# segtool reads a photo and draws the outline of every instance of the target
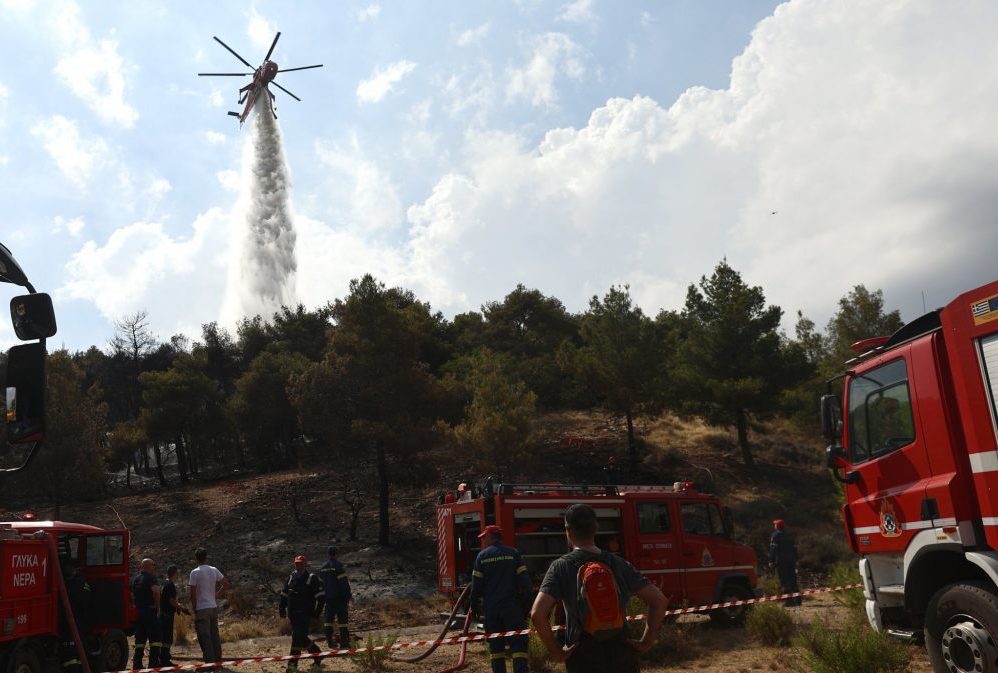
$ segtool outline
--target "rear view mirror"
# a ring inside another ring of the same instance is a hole
[[[44,436],[45,422],[45,349],[42,343],[32,343],[12,347],[8,352],[6,375],[6,402],[5,415],[7,439],[10,443],[40,442]]]
[[[18,338],[23,341],[48,338],[56,334],[57,329],[53,306],[50,296],[44,293],[35,293],[15,297],[11,300],[10,307],[12,321],[15,332]]]
[[[0,244],[0,282],[6,282],[26,287],[33,291],[27,279],[26,275],[15,260],[10,252],[4,245]]]
[[[834,443],[841,437],[842,425],[842,414],[841,403],[837,395],[831,394],[822,395],[821,402],[821,424],[823,437],[829,442]]]

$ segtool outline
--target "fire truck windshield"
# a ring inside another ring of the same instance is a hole
[[[907,368],[904,359],[890,362],[854,378],[849,382],[849,445],[852,463],[859,463],[900,448],[914,441],[914,426],[908,384]]]

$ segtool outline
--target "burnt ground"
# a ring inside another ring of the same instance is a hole
[[[228,575],[236,590],[222,603],[230,641],[243,637],[232,653],[283,652],[287,639],[265,637],[282,629],[275,618],[278,586],[290,569],[293,556],[302,552],[319,566],[327,543],[336,542],[349,574],[356,601],[350,624],[362,634],[416,628],[420,636],[430,636],[449,602],[435,590],[434,502],[439,493],[470,477],[459,456],[441,451],[420,456],[436,473],[433,487],[394,486],[392,497],[392,547],[377,547],[377,509],[370,483],[371,501],[360,514],[358,540],[348,541],[350,511],[342,497],[342,481],[325,469],[300,469],[138,492],[99,502],[63,506],[61,518],[111,528],[124,525],[132,531],[131,558],[134,564],[145,555],[156,559],[161,573],[170,562],[180,566],[183,578],[194,565],[193,549],[205,545],[211,562]],[[734,511],[737,539],[755,547],[760,558],[764,558],[773,518],[785,518],[799,540],[803,586],[823,585],[830,566],[838,561],[855,562],[844,542],[833,483],[824,467],[821,445],[810,436],[779,422],[752,428],[756,467],[745,468],[732,432],[669,416],[636,421],[636,431],[642,446],[638,474],[619,477],[622,483],[666,483],[689,478],[721,496]],[[617,455],[620,466],[627,467],[624,420],[599,413],[566,412],[545,416],[538,422],[530,466],[512,480],[600,482],[608,456]],[[743,631],[703,631],[697,657],[675,668],[646,669],[724,671],[785,670],[786,651],[752,645]],[[471,647],[472,670],[487,670],[480,646]],[[454,651],[442,648],[437,661],[453,660]],[[40,502],[34,510],[42,519],[53,516]],[[393,670],[434,670],[397,664]]]

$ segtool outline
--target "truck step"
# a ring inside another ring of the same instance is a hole
[[[886,633],[890,636],[911,645],[917,640],[919,634],[914,630],[890,627],[886,629]]]
[[[888,585],[878,586],[875,590],[879,593],[890,595],[904,596],[904,585],[900,584],[895,585]]]

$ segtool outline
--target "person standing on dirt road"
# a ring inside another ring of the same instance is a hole
[[[338,622],[339,628],[338,644],[339,648],[350,648],[350,642],[348,618],[349,604],[352,600],[351,588],[343,565],[337,558],[337,547],[330,544],[327,548],[328,561],[319,569],[319,574],[323,587],[321,592],[325,602],[324,614],[325,618],[324,629],[327,645],[331,650],[334,646],[333,635],[334,624]]]
[[[601,550],[594,544],[598,525],[595,509],[586,504],[576,504],[569,507],[565,515],[566,536],[573,550],[553,562],[546,572],[531,612],[531,619],[539,637],[554,661],[565,662],[567,673],[639,673],[638,653],[649,650],[657,639],[668,601],[658,588],[649,582],[629,563],[619,556]],[[631,593],[648,604],[644,633],[639,641],[627,638],[626,607]],[[566,646],[560,645],[554,636],[550,622],[551,611],[559,601],[563,604],[566,617]],[[598,602],[602,612],[616,612],[614,621],[619,627],[608,631],[597,627],[605,625],[593,620],[594,614],[591,609]]]
[[[144,558],[141,562],[138,574],[132,579],[131,586],[137,617],[134,627],[135,646],[133,660],[133,669],[141,669],[146,643],[149,643],[149,667],[160,667],[161,628],[159,617],[160,587],[157,579],[154,574],[155,564],[151,558]]]
[[[162,644],[160,656],[160,666],[173,666],[170,651],[173,643],[174,629],[174,619],[177,612],[181,612],[189,615],[190,611],[178,603],[175,581],[178,575],[178,566],[170,565],[167,569],[167,579],[163,586],[160,597],[160,619],[162,636],[161,638]]]
[[[279,617],[289,619],[292,629],[292,640],[290,652],[292,656],[300,655],[303,647],[313,654],[318,654],[321,650],[309,636],[310,619],[319,615],[322,609],[321,583],[316,575],[308,571],[306,559],[302,554],[294,558],[294,569],[284,583],[279,608]],[[288,661],[287,671],[292,672],[298,670],[298,659]],[[321,658],[315,657],[312,662],[314,667],[321,667]]]
[[[216,663],[222,660],[221,642],[218,625],[218,614],[217,599],[223,596],[230,587],[228,579],[215,567],[207,564],[207,552],[203,547],[195,550],[195,556],[198,566],[190,572],[188,581],[189,593],[194,615],[195,629],[202,656],[205,663]]]
[[[769,548],[769,558],[771,565],[776,568],[782,593],[795,593],[799,591],[796,569],[798,557],[796,544],[792,535],[786,531],[784,519],[777,519],[773,521],[774,530],[771,536]],[[803,602],[800,596],[786,599],[783,605],[790,606],[800,606]]]
[[[482,542],[482,548],[474,562],[471,585],[470,602],[473,607],[479,598],[483,599],[484,622],[487,633],[525,629],[526,625],[520,598],[531,594],[532,588],[527,569],[517,549],[501,544],[502,529],[495,525],[487,525],[478,537]],[[492,673],[506,673],[505,650],[508,642],[514,673],[528,673],[528,635],[488,639]]]

